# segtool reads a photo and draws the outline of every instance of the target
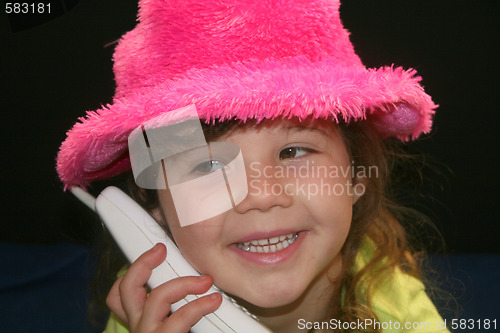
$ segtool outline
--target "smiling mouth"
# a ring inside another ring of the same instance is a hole
[[[249,242],[239,243],[236,246],[244,251],[256,253],[273,253],[282,250],[286,248],[294,242],[298,238],[298,233],[292,233],[275,237],[256,240],[253,240]]]

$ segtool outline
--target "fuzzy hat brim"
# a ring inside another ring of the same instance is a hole
[[[130,170],[127,143],[129,133],[143,123],[161,114],[192,104],[196,106],[200,118],[207,123],[235,119],[243,121],[282,118],[319,118],[350,121],[370,119],[381,135],[397,137],[402,140],[416,139],[420,134],[430,132],[435,105],[419,83],[421,79],[414,70],[404,70],[399,67],[385,67],[378,69],[367,69],[361,66],[346,66],[333,59],[326,58],[313,62],[302,56],[273,60],[242,62],[187,72],[183,79],[172,80],[150,87],[135,90],[133,94],[114,100],[112,104],[95,111],[91,111],[67,133],[68,137],[61,146],[57,160],[57,171],[66,188],[73,185],[86,186],[93,181],[108,178]]]

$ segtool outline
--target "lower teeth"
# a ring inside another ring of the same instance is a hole
[[[257,245],[247,245],[240,243],[236,246],[241,249],[245,251],[257,253],[273,253],[281,250],[284,249],[290,245],[297,239],[298,235],[299,234],[294,234],[292,238],[288,238],[282,241],[275,244],[263,245],[265,246]]]

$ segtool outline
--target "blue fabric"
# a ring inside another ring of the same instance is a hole
[[[90,259],[88,248],[75,244],[33,245],[0,243],[0,264],[2,268],[0,276],[0,332],[48,332],[52,333],[63,332],[93,332],[100,331],[91,325],[87,317],[87,307],[89,296],[89,289],[93,268]]]
[[[434,298],[434,302],[439,309],[444,318],[451,319],[458,318],[480,320],[488,319],[492,320],[497,319],[497,329],[500,324],[500,308],[499,304],[500,294],[500,254],[461,254],[459,255],[434,255],[429,257],[429,264],[437,273],[437,278],[438,286],[445,292],[450,294],[451,298],[444,295],[440,296]]]

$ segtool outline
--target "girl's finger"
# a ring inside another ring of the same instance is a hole
[[[209,289],[213,282],[212,278],[208,276],[194,277],[196,276],[187,276],[171,280],[163,284],[152,290],[144,306],[143,315],[140,322],[149,323],[157,323],[163,321],[171,310],[171,304],[174,304],[188,295],[204,294]]]
[[[140,256],[130,267],[119,285],[119,290],[121,298],[121,302],[125,313],[127,317],[127,321],[130,327],[135,327],[139,321],[142,315],[144,306],[147,296],[147,291],[145,286],[151,275],[154,268],[161,264],[166,256],[166,247],[162,244],[157,244],[151,249]]]
[[[183,306],[164,321],[161,331],[172,333],[188,333],[192,326],[196,324],[203,316],[213,312],[219,307],[222,302],[222,295],[218,293],[212,293],[214,294],[207,295],[197,299]]]
[[[111,288],[109,293],[106,299],[106,303],[110,310],[121,320],[126,323],[127,323],[127,317],[123,308],[119,289],[119,286],[123,278],[124,277],[119,277],[115,282]]]

